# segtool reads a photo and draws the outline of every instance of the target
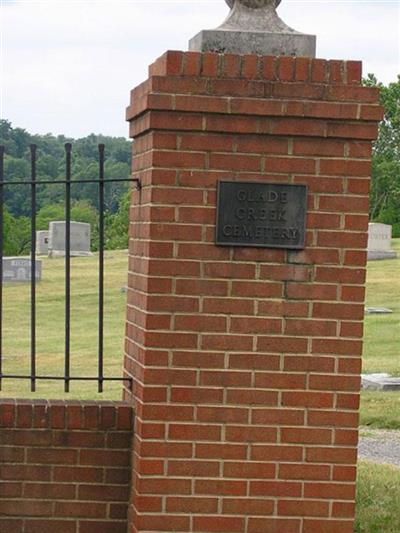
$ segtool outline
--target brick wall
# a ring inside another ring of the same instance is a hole
[[[366,253],[371,147],[382,114],[376,89],[360,87],[361,66],[360,62],[169,52],[150,67],[150,78],[133,91],[127,115],[134,140],[134,176],[140,178],[143,190],[133,193],[131,211],[129,281],[125,372],[134,379],[134,393],[124,392],[134,402],[137,417],[134,450],[134,469],[130,532],[140,532],[353,533]],[[219,179],[304,184],[309,186],[306,250],[300,251],[215,246],[216,184]]]
[[[132,435],[132,409],[127,404],[107,402],[102,403],[27,401],[0,400],[0,532],[8,533],[127,533],[127,513],[130,478],[130,454]]]

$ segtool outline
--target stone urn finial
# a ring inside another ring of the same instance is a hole
[[[231,9],[229,16],[219,29],[272,32],[288,32],[297,33],[293,29],[288,26],[281,20],[276,12],[276,8],[281,2],[281,0],[225,0],[228,5]]]
[[[212,51],[222,53],[252,54],[265,55],[283,55],[315,57],[316,41],[315,36],[303,34],[287,26],[278,15],[276,9],[282,0],[224,0],[231,9],[227,18],[221,26],[214,30],[204,30],[194,37],[189,44],[190,50],[199,51]]]
[[[236,1],[246,6],[247,7],[256,9],[275,4],[275,8],[280,4],[281,0],[225,0],[229,7],[232,9]]]

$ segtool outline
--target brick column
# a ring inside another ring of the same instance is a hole
[[[132,193],[129,283],[125,372],[134,378],[134,393],[124,393],[136,406],[136,417],[131,532],[353,533],[366,254],[371,147],[382,114],[376,89],[360,87],[361,66],[360,62],[169,52],[151,66],[149,79],[133,91],[128,113],[134,145],[134,175],[141,179],[142,191]],[[296,251],[261,248],[215,246],[216,184],[219,179],[309,185],[306,250]]]

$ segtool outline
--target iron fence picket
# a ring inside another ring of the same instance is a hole
[[[70,388],[70,384],[69,380],[70,376],[70,332],[71,334],[70,323],[71,297],[71,284],[70,280],[71,274],[71,264],[70,247],[71,243],[70,234],[71,210],[71,169],[72,147],[70,143],[65,143],[66,167],[66,177],[65,192],[66,196],[65,205],[65,217],[66,221],[65,228],[65,352],[64,391],[69,392]]]
[[[31,382],[31,391],[35,393],[36,387],[36,191],[36,145],[30,145],[31,165],[31,266],[31,346],[31,358],[30,362]]]
[[[103,328],[104,330],[104,166],[105,148],[104,144],[100,144],[99,147],[99,293],[98,326],[98,392],[103,392],[103,378],[104,370],[103,363],[104,341]]]
[[[0,146],[0,391],[2,386],[2,377],[3,372],[2,361],[3,328],[3,253],[4,239],[3,241],[4,233],[3,229],[4,221],[4,215],[3,217],[4,209],[3,207],[4,203],[3,183],[4,181],[4,156],[5,150],[4,146]]]

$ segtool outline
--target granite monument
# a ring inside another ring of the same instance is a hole
[[[27,283],[31,281],[31,259],[23,257],[3,257],[3,282]],[[42,273],[42,261],[38,260],[35,263],[35,278],[37,282],[41,281]]]
[[[392,226],[380,223],[370,223],[368,233],[368,260],[372,260],[395,259],[397,256],[396,252],[391,249],[392,230]]]
[[[90,249],[91,235],[91,229],[90,224],[72,221],[70,223],[70,255],[74,257],[85,256],[91,255]],[[65,256],[66,246],[66,221],[54,221],[49,223],[49,257]]]
[[[37,231],[36,236],[36,254],[39,255],[48,255],[48,253],[49,231],[45,230],[43,231]]]

